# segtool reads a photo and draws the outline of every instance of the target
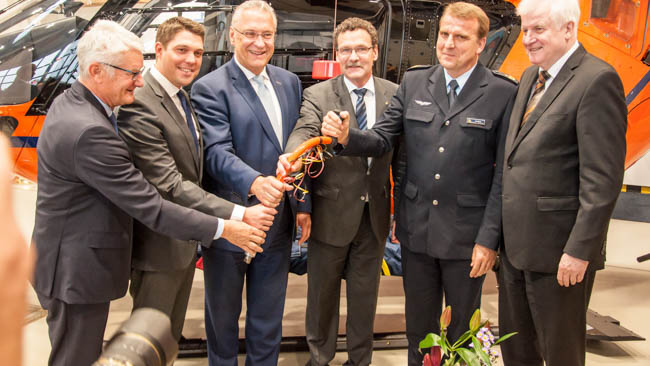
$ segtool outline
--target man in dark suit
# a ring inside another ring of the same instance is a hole
[[[514,105],[506,142],[503,178],[503,223],[504,245],[501,252],[502,265],[499,274],[499,324],[501,333],[520,332],[502,345],[505,365],[585,365],[586,313],[596,270],[604,268],[605,244],[609,220],[622,184],[626,146],[625,139],[627,110],[621,81],[611,66],[589,54],[577,41],[580,10],[577,0],[523,0],[518,8],[522,21],[523,44],[533,65],[524,72]]]
[[[323,123],[323,133],[337,137],[345,147],[341,154],[378,156],[390,150],[399,137],[403,134],[406,153],[406,174],[401,183],[399,204],[396,208],[397,236],[402,245],[403,277],[406,300],[406,329],[409,346],[409,365],[419,365],[423,362],[417,346],[428,332],[438,332],[444,294],[445,303],[452,307],[453,316],[447,334],[453,342],[467,329],[471,315],[480,305],[481,289],[485,274],[494,264],[501,231],[500,168],[511,100],[516,88],[512,81],[487,69],[477,61],[485,44],[490,22],[486,15],[478,6],[457,2],[447,6],[441,18],[436,50],[440,65],[415,68],[408,72],[386,111],[371,130],[349,129],[349,117],[343,114],[342,122],[334,113],[328,113]]]
[[[272,207],[277,206],[277,212],[272,226],[268,232],[263,255],[258,255],[248,266],[244,261],[244,254],[225,240],[219,240],[203,252],[206,295],[206,331],[208,342],[208,356],[210,365],[237,365],[239,322],[243,286],[246,281],[246,337],[247,365],[276,365],[278,361],[282,320],[288,275],[291,244],[294,233],[294,214],[299,211],[297,221],[302,228],[303,241],[309,236],[310,222],[308,202],[300,207],[284,191],[292,188],[274,178],[277,160],[298,118],[301,98],[301,86],[297,76],[283,69],[267,64],[273,53],[277,21],[272,7],[264,1],[255,0],[242,3],[233,13],[229,36],[235,50],[234,59],[197,81],[192,88],[192,97],[203,132],[206,161],[206,189],[226,199],[248,207],[260,203]]]
[[[390,168],[393,151],[391,150],[379,157],[373,158],[338,156],[328,161],[322,174],[312,181],[312,230],[308,258],[308,290],[306,314],[306,334],[311,356],[308,364],[315,366],[326,366],[335,357],[338,329],[341,279],[346,278],[347,303],[347,333],[348,365],[369,365],[372,359],[373,331],[382,259],[390,220]],[[337,56],[343,75],[306,89],[298,122],[289,139],[285,151],[290,152],[307,139],[320,135],[320,128],[324,115],[331,110],[347,111],[351,116],[351,125],[358,129],[371,128],[387,106],[397,87],[395,83],[372,76],[373,65],[378,56],[377,32],[372,24],[359,18],[348,18],[336,27],[334,37]]]
[[[276,210],[259,205],[247,208],[229,202],[204,191],[200,186],[203,167],[202,137],[187,95],[181,88],[192,82],[200,70],[203,51],[204,27],[200,24],[182,17],[174,17],[163,22],[157,29],[155,49],[156,53],[156,64],[144,76],[144,86],[135,91],[135,103],[121,107],[118,116],[118,123],[120,134],[130,149],[135,165],[150,183],[154,185],[165,199],[222,218],[239,220],[266,231],[271,225]],[[178,342],[181,336],[194,274],[197,249],[195,243],[177,240],[158,233],[136,220],[134,228],[134,240],[130,292],[133,298],[133,309],[148,307],[158,309],[169,316],[172,324],[172,333]]]
[[[142,86],[141,72],[143,63],[141,41],[116,23],[102,20],[97,22],[81,39],[77,45],[80,79],[54,101],[48,113],[38,144],[38,188],[33,239],[37,254],[37,259],[33,284],[41,304],[48,312],[47,320],[52,348],[49,365],[90,365],[100,354],[110,301],[125,295],[130,270],[132,227],[133,218],[166,235],[207,245],[216,237],[226,236],[251,252],[259,250],[256,243],[263,243],[264,233],[242,222],[226,221],[165,201],[132,164],[127,146],[118,136],[116,120],[112,108],[133,102],[135,88]]]

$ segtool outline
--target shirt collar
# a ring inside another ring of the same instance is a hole
[[[579,44],[576,40],[575,42],[571,48],[546,71],[551,75],[551,78],[555,78],[562,68],[570,56],[578,49]]]
[[[108,117],[109,117],[114,114],[114,112],[107,103],[106,103],[91,91],[88,89],[91,93],[100,103],[104,109]]]
[[[234,60],[236,64],[242,71],[248,80],[250,81],[257,75],[242,65],[240,63],[237,59],[237,57],[235,54]],[[266,66],[261,73],[260,73],[265,81],[269,81],[270,79],[267,73]]]
[[[167,94],[171,97],[175,97],[181,89],[173,85],[155,66],[148,69],[154,79],[160,84]]]
[[[373,95],[375,94],[374,83],[374,77],[371,76],[367,82],[361,87],[366,89],[367,93],[371,93],[368,95]],[[347,88],[349,93],[353,93],[353,90],[358,89],[360,89],[350,81],[347,77],[343,76],[344,80],[344,82]]]
[[[458,85],[458,90],[457,94],[460,94],[461,91],[468,80],[471,74],[474,70],[475,69],[477,64],[475,64],[472,68],[455,79],[457,81]],[[446,69],[443,68],[445,77],[445,84],[448,89],[449,82],[454,79],[449,74]]]

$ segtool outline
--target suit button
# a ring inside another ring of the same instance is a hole
[[[441,153],[445,151],[444,147],[439,147],[438,151]]]
[[[436,200],[432,200],[434,201],[432,202],[434,206],[436,206],[440,203]]]
[[[439,175],[441,174],[435,174],[434,176],[435,180],[439,180],[441,176]]]
[[[360,195],[360,200],[365,201],[366,198],[363,194],[361,197]]]
[[[444,125],[447,126],[449,126],[450,122],[448,119],[447,121],[445,121]]]

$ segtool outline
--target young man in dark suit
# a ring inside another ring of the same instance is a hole
[[[349,365],[370,365],[372,358],[373,330],[382,260],[390,221],[390,170],[393,154],[392,150],[376,158],[338,156],[327,161],[325,169],[317,179],[312,180],[312,233],[309,246],[308,265],[308,290],[306,314],[306,335],[311,355],[309,365],[325,366],[334,358],[338,333],[341,280],[345,277],[347,294],[347,344]],[[320,135],[320,128],[324,115],[331,110],[348,111],[353,128],[370,129],[387,106],[397,87],[395,83],[373,76],[373,65],[378,56],[378,39],[376,30],[372,24],[359,18],[348,18],[336,27],[334,34],[337,56],[343,75],[305,89],[300,118],[288,141],[285,151],[290,152],[307,139]]]
[[[622,185],[626,147],[625,139],[627,110],[621,80],[611,66],[589,54],[577,41],[580,10],[577,0],[523,0],[517,8],[522,20],[523,43],[532,65],[523,74],[513,109],[506,141],[503,181],[503,223],[504,245],[501,253],[502,263],[499,275],[499,326],[502,333],[515,331],[520,333],[501,345],[505,365],[537,366],[585,365],[586,314],[596,270],[604,268],[606,236],[611,214]]]
[[[282,332],[282,320],[288,276],[291,245],[294,233],[294,219],[302,228],[303,238],[308,238],[310,229],[309,201],[299,205],[284,192],[293,188],[275,179],[276,162],[298,118],[301,95],[301,85],[297,76],[283,69],[267,64],[273,54],[277,20],[272,7],[266,1],[252,0],[240,4],[233,13],[229,36],[234,49],[234,58],[221,67],[198,80],[192,87],[192,98],[203,133],[206,162],[206,189],[222,197],[247,207],[260,203],[270,207],[277,207],[278,212],[268,232],[263,254],[255,257],[250,264],[244,263],[244,254],[225,240],[219,240],[203,252],[206,299],[206,331],[208,342],[208,357],[210,365],[236,366],[237,361],[239,329],[238,320],[241,312],[243,287],[246,282],[246,365],[277,365]]]
[[[467,329],[471,315],[480,305],[481,290],[485,273],[494,265],[501,232],[501,164],[511,102],[517,88],[512,81],[487,69],[478,62],[489,28],[489,19],[481,9],[471,3],[455,2],[446,7],[441,18],[436,50],[440,65],[415,68],[407,72],[397,93],[384,113],[372,129],[365,131],[349,128],[349,118],[344,115],[342,120],[330,112],[323,121],[323,133],[336,136],[345,147],[340,154],[377,156],[389,150],[402,135],[406,152],[406,173],[401,183],[399,204],[396,208],[397,236],[402,245],[403,277],[406,300],[406,329],[409,346],[408,357],[410,366],[422,365],[422,355],[418,350],[419,342],[430,332],[438,332],[443,302],[452,307],[452,320],[447,334],[453,342]]]
[[[135,102],[121,107],[118,114],[118,123],[120,134],[132,153],[134,164],[165,199],[221,218],[243,221],[265,232],[271,225],[276,210],[259,205],[247,208],[234,204],[204,191],[200,186],[203,172],[203,145],[201,132],[187,94],[182,88],[190,84],[199,72],[203,54],[204,27],[200,24],[182,17],[174,17],[163,22],[157,29],[155,48],[156,54],[156,64],[143,76],[144,86],[135,90]],[[146,307],[158,309],[169,316],[172,324],[172,333],[178,342],[181,335],[193,280],[197,248],[194,242],[178,240],[158,233],[136,220],[134,224],[134,239],[130,291],[135,309]]]
[[[207,245],[224,233],[235,231],[238,244],[252,252],[260,250],[256,244],[264,241],[264,232],[240,222],[229,222],[165,201],[133,165],[126,144],[120,139],[113,108],[134,102],[134,90],[142,85],[142,43],[136,36],[114,22],[99,20],[78,42],[79,80],[54,101],[47,115],[38,144],[38,188],[33,239],[37,254],[33,284],[41,305],[48,311],[47,322],[52,349],[48,365],[91,365],[101,353],[110,300],[122,297],[126,292],[130,270],[133,217],[152,229],[181,240]]]

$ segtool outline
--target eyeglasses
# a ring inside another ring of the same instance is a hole
[[[358,47],[354,48],[343,48],[338,50],[338,54],[346,57],[351,55],[353,51],[359,56],[364,56],[368,55],[370,51],[374,47]]]
[[[135,81],[143,72],[145,68],[144,69],[144,65],[140,70],[136,71],[133,71],[123,68],[107,63],[103,62],[100,62],[101,64],[120,70],[128,73],[132,75],[132,80]]]
[[[233,27],[231,27],[232,29],[241,34],[245,37],[250,40],[255,40],[259,37],[261,36],[263,40],[268,41],[268,40],[272,40],[275,34],[274,32],[268,32],[270,31],[262,32],[258,32],[250,30],[240,31],[237,29]]]

